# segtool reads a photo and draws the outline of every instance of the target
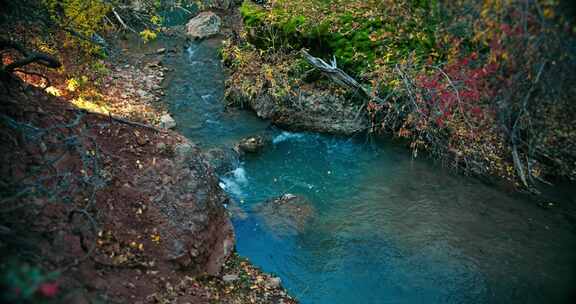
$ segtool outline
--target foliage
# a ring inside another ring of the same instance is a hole
[[[2,266],[4,266],[0,274],[0,285],[4,291],[0,296],[0,300],[12,303],[52,303],[54,298],[59,294],[59,286],[54,280],[58,277],[59,273],[44,273],[39,267],[31,265],[14,260]]]
[[[326,52],[334,54],[342,66],[353,72],[360,74],[385,64],[398,62],[412,52],[419,58],[425,58],[433,52],[435,31],[437,22],[437,4],[435,0],[417,1],[398,1],[388,0],[350,1],[346,0],[326,1],[300,1],[277,0],[271,1],[269,7],[264,8],[248,1],[243,2],[241,12],[248,27],[255,30],[256,34],[252,40],[261,47],[276,47],[280,45],[295,49],[306,47],[318,52]]]
[[[65,28],[69,28],[85,37],[90,37],[106,29],[104,22],[104,18],[109,14],[112,8],[110,3],[103,1],[66,0],[42,0],[46,6],[50,16],[56,23]],[[80,44],[90,52],[95,53],[100,52],[100,47],[86,41],[79,41]]]
[[[258,50],[248,45],[241,47],[232,44],[226,40],[221,51],[221,57],[228,65],[232,66],[236,69],[243,70],[251,76],[244,77],[239,74],[237,76],[233,75],[227,80],[228,86],[233,86],[238,88],[245,93],[248,98],[254,99],[263,94],[269,94],[279,100],[290,94],[294,94],[293,89],[299,86],[302,82],[296,77],[289,74],[295,59],[295,54],[285,54],[272,51],[265,51]],[[234,100],[232,101],[242,103],[242,100]]]
[[[526,188],[545,177],[559,175],[576,180],[576,134],[572,125],[576,112],[570,96],[576,93],[572,84],[576,75],[575,24],[563,11],[560,0],[531,0],[522,2],[507,0],[443,1],[429,0],[419,1],[283,0],[273,0],[264,6],[245,0],[240,10],[247,30],[223,49],[223,60],[233,71],[228,86],[244,92],[249,96],[281,90],[287,82],[293,93],[295,84],[304,89],[325,80],[302,68],[297,51],[305,47],[317,56],[328,58],[335,56],[339,66],[355,77],[380,98],[367,102],[366,110],[373,123],[372,132],[387,131],[410,140],[414,155],[420,150],[426,150],[470,171],[500,176]],[[281,82],[266,81],[266,74],[285,80]],[[290,57],[290,62],[278,62],[283,54]]]
[[[157,37],[157,33],[148,29],[145,29],[139,33],[140,36],[144,42],[144,43],[148,43],[148,42],[156,39]]]
[[[104,29],[104,17],[109,13],[112,8],[110,4],[104,1],[67,0],[42,0],[48,8],[51,16],[58,24],[65,24],[72,27],[79,32],[87,36],[89,36]]]
[[[555,135],[557,129],[565,129],[571,120],[567,117],[547,116],[545,121],[556,121],[555,126],[539,124],[534,119],[539,111],[561,107],[566,111],[573,112],[573,108],[565,102],[567,97],[560,97],[554,101],[553,91],[574,91],[569,84],[574,75],[555,66],[555,61],[562,60],[566,66],[574,66],[576,59],[561,41],[571,41],[560,29],[565,28],[566,21],[547,18],[558,8],[558,1],[542,1],[521,5],[508,1],[451,2],[442,6],[449,21],[439,29],[437,36],[438,47],[446,54],[444,63],[423,66],[413,65],[397,66],[391,75],[402,84],[396,89],[409,98],[408,110],[397,114],[406,118],[398,131],[399,136],[414,138],[413,147],[420,145],[439,153],[455,156],[456,162],[473,171],[500,176],[527,188],[543,175],[561,175],[574,178],[574,154],[564,153],[562,157],[555,158],[555,165],[539,156],[537,150],[550,152],[561,150],[560,147],[537,145],[539,139]],[[409,81],[397,72],[403,69],[413,71]],[[550,80],[557,75],[563,75],[554,84]],[[406,98],[401,98],[398,102],[406,104]],[[393,106],[386,111],[398,111]],[[381,125],[390,128],[386,120]],[[547,63],[553,63],[549,68],[545,69]]]

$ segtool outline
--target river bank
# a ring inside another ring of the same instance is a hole
[[[242,80],[237,74],[228,79],[219,57],[221,37],[187,41],[178,31],[167,31],[145,44],[132,34],[125,40],[114,40],[107,79],[85,77],[40,70],[55,79],[49,91],[61,96],[47,96],[40,79],[17,75],[30,82],[10,94],[2,94],[2,154],[9,156],[1,171],[21,176],[12,166],[44,170],[41,176],[55,177],[46,194],[41,186],[28,193],[31,203],[19,213],[1,212],[0,249],[28,262],[1,265],[4,272],[18,277],[33,300],[80,302],[93,300],[144,303],[294,303],[293,294],[302,303],[463,303],[568,303],[574,298],[576,229],[573,194],[566,195],[566,206],[552,201],[538,201],[449,171],[425,157],[413,158],[402,143],[377,137],[341,136],[283,130],[249,112],[225,105],[226,79]],[[322,106],[314,97],[304,96],[302,106],[286,110],[274,105],[271,113],[291,123],[300,123],[295,109],[309,109],[313,115],[299,131],[317,123],[332,130],[348,126],[332,124],[321,119],[338,120],[328,97]],[[266,79],[261,85],[269,93],[279,93],[269,86],[282,74],[253,75],[245,80]],[[69,166],[45,164],[60,154]],[[231,224],[235,230],[237,254],[232,251]],[[110,94],[90,94],[90,90],[106,88]],[[11,288],[9,296],[22,296],[21,289]],[[238,21],[237,12],[220,16]],[[34,174],[23,179],[39,185]],[[359,106],[353,104],[349,114],[358,114]],[[106,229],[91,230],[92,221]],[[259,61],[254,50],[248,61]],[[319,83],[344,94],[330,83]],[[39,246],[21,244],[33,239]],[[225,35],[235,36],[229,25]],[[77,191],[69,200],[68,189]],[[239,157],[234,147],[245,152]],[[258,268],[240,256],[248,257]],[[62,270],[59,275],[49,270]]]
[[[287,290],[303,303],[379,303],[386,301],[405,303],[539,303],[543,301],[565,303],[574,297],[572,286],[576,276],[572,269],[576,259],[571,249],[576,245],[574,230],[574,196],[568,191],[562,201],[541,201],[448,170],[426,157],[412,158],[403,144],[388,139],[358,135],[352,137],[289,131],[257,118],[253,112],[226,106],[224,102],[225,72],[218,58],[219,39],[193,41],[182,56],[172,57],[173,65],[179,66],[166,93],[166,100],[181,132],[226,159],[226,151],[239,143],[246,152],[240,158],[232,156],[229,164],[219,167],[220,185],[234,201],[229,207],[237,236],[237,251],[266,270],[279,276]]]
[[[408,140],[413,155],[428,153],[449,166],[474,175],[503,181],[522,191],[539,192],[538,188],[549,181],[562,183],[574,179],[574,149],[563,149],[574,141],[573,121],[570,82],[575,76],[566,67],[574,65],[573,44],[565,43],[574,39],[573,20],[561,4],[536,4],[523,11],[513,4],[500,5],[495,2],[476,1],[467,5],[434,1],[384,3],[380,1],[370,1],[360,4],[353,1],[277,1],[258,3],[245,0],[235,13],[234,34],[228,37],[222,52],[223,61],[231,73],[226,86],[228,102],[253,109],[258,115],[286,128],[348,135],[364,131]],[[302,53],[303,49],[339,68],[359,82],[355,87],[333,81],[334,71],[321,73]],[[530,26],[520,25],[523,13],[534,19]],[[531,44],[537,38],[547,43]],[[531,51],[516,54],[518,48]],[[535,83],[531,75],[540,75]],[[540,8],[548,12],[544,17]],[[514,58],[524,58],[522,63]]]
[[[218,180],[203,153],[194,143],[173,131],[174,123],[163,104],[164,88],[176,66],[165,66],[164,57],[181,55],[187,42],[185,37],[168,29],[153,42],[145,44],[135,34],[119,39],[107,37],[109,57],[95,60],[82,57],[81,49],[59,44],[52,50],[60,59],[64,68],[58,71],[40,68],[31,74],[24,70],[2,80],[0,97],[2,118],[2,203],[0,249],[2,254],[1,273],[2,300],[11,303],[91,303],[95,301],[128,303],[296,303],[282,288],[280,280],[261,271],[234,252],[234,234],[225,206],[229,199],[218,185]],[[18,30],[24,25],[17,22],[4,24],[14,30],[9,38],[29,46],[29,41],[45,37],[31,30]],[[18,54],[6,53],[2,57],[3,66],[18,59]],[[54,31],[52,37],[65,37],[65,33],[47,28]],[[27,29],[36,28],[25,23]]]

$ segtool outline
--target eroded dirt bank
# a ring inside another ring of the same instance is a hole
[[[229,201],[218,185],[218,178],[196,145],[180,135],[167,129],[170,125],[162,105],[163,88],[173,67],[163,66],[162,57],[180,54],[187,41],[169,30],[154,43],[134,46],[128,41],[113,41],[113,55],[105,62],[107,73],[94,84],[73,84],[67,74],[43,70],[51,81],[48,86],[42,78],[24,74],[13,75],[0,83],[0,122],[2,201],[0,216],[1,285],[3,301],[20,303],[54,301],[68,303],[112,302],[117,303],[293,303],[276,278],[264,273],[234,253],[234,233],[224,204]],[[73,58],[67,57],[67,67],[72,67]],[[88,91],[99,100],[87,98]]]

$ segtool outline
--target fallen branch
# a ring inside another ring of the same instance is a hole
[[[150,125],[132,121],[117,117],[110,115],[109,114],[110,119],[121,123],[140,127],[149,129],[160,133],[166,131]],[[93,114],[97,114],[99,113],[95,113]]]
[[[59,60],[47,54],[38,52],[30,51],[26,49],[19,44],[13,41],[1,38],[0,39],[0,49],[13,49],[20,53],[24,58],[13,62],[5,66],[0,67],[1,71],[11,73],[16,69],[32,63],[37,63],[45,66],[49,68],[58,68],[62,65]]]
[[[28,75],[36,76],[41,78],[46,82],[43,86],[42,89],[46,89],[46,88],[51,86],[51,82],[49,78],[46,76],[40,73],[33,72],[20,69],[15,69],[14,72],[20,73]]]
[[[165,132],[165,130],[146,124],[133,121],[125,119],[109,114],[108,117],[110,120],[129,125],[149,129],[159,133]],[[67,109],[67,110],[76,112],[80,111],[80,112],[93,115],[104,116],[104,114],[96,112],[86,110],[82,109],[83,110],[75,109]]]
[[[520,159],[518,152],[517,146],[514,143],[512,150],[513,162],[514,164],[521,181],[526,188],[530,189],[530,187],[527,181],[526,175],[524,171],[524,167]]]
[[[137,31],[136,31],[125,23],[121,17],[113,7],[112,10],[112,11],[116,18],[119,22],[124,28],[129,30],[135,33],[137,33]]]
[[[518,125],[519,126],[521,119],[528,111],[527,109],[529,100],[531,95],[535,89],[535,85],[539,82],[540,78],[546,64],[546,62],[541,64],[536,77],[530,88],[526,94],[523,103],[522,108],[518,114],[512,127],[512,131],[510,132],[512,151],[513,162],[516,170],[524,186],[531,191],[534,191],[535,189],[529,185],[526,175],[524,171],[524,165],[522,161],[519,156],[517,145],[520,137]],[[529,170],[527,173],[529,178],[532,179],[532,174]]]
[[[301,52],[306,60],[312,65],[323,73],[339,85],[347,89],[355,92],[359,92],[363,97],[369,100],[374,100],[381,104],[385,103],[385,101],[378,97],[372,94],[358,82],[341,69],[337,67],[337,64],[335,56],[332,60],[330,65],[322,59],[311,55],[306,50],[302,49]]]

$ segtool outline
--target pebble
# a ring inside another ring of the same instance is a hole
[[[268,287],[273,288],[279,288],[281,284],[281,279],[278,277],[272,277],[270,278],[269,278],[266,284]]]
[[[165,114],[160,117],[161,128],[162,127],[168,129],[172,129],[176,127],[176,122],[169,114]]]
[[[224,275],[222,279],[225,283],[229,283],[235,281],[239,279],[239,276],[235,274],[226,274],[228,275]]]
[[[158,150],[164,150],[166,148],[166,144],[162,142],[161,142],[157,144],[156,147]]]

